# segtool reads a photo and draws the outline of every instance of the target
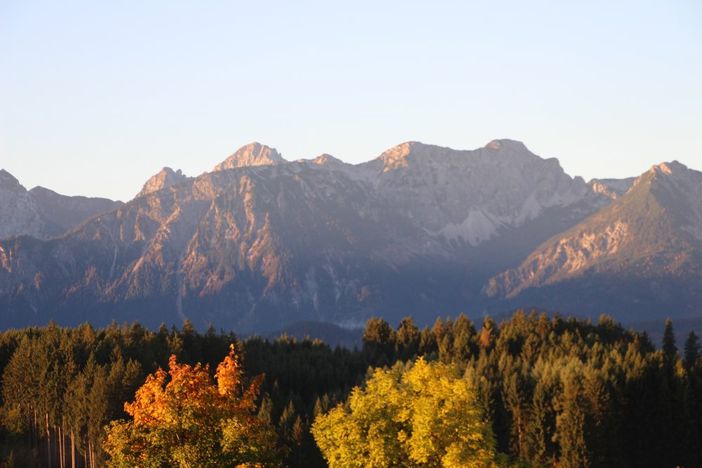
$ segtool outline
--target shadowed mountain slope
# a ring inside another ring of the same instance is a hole
[[[0,239],[20,235],[30,235],[37,238],[46,239],[61,235],[95,215],[109,211],[121,205],[121,203],[102,198],[91,198],[80,196],[65,196],[43,187],[36,187],[28,191],[20,184],[18,180],[7,171],[0,169]]]

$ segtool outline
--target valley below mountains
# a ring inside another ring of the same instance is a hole
[[[148,180],[135,198],[125,203],[60,195],[40,187],[28,191],[6,171],[0,171],[0,320],[2,328],[48,323],[72,325],[87,321],[97,325],[137,320],[150,327],[189,320],[199,327],[213,326],[243,333],[266,333],[299,322],[329,322],[348,327],[361,325],[374,314],[392,322],[411,314],[419,324],[432,323],[437,316],[503,314],[515,308],[537,308],[592,318],[606,312],[622,322],[702,317],[702,173],[675,162],[663,163],[634,178],[585,180],[565,174],[557,159],[537,157],[521,142],[502,139],[470,152],[413,142],[401,143],[368,162],[352,165],[325,154],[313,159],[288,161],[274,149],[258,143],[247,144],[211,170],[194,178],[167,167]]]

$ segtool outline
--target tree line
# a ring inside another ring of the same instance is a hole
[[[401,453],[418,466],[428,466],[441,460],[461,460],[461,452],[449,438],[434,447],[447,453],[430,453],[418,435],[429,426],[437,433],[453,434],[460,430],[428,417],[433,408],[459,408],[450,415],[474,414],[472,419],[458,423],[479,428],[483,446],[466,453],[479,453],[500,465],[529,466],[702,466],[702,364],[698,337],[692,332],[678,351],[671,321],[665,322],[662,346],[656,347],[645,333],[627,330],[605,315],[597,323],[534,312],[517,311],[511,318],[498,323],[486,316],[477,325],[463,314],[454,319],[437,319],[433,326],[420,329],[407,317],[394,327],[379,317],[367,321],[362,344],[358,349],[332,348],[317,340],[238,338],[232,333],[195,330],[191,324],[151,331],[135,323],[96,329],[88,324],[69,329],[55,325],[0,332],[0,372],[2,376],[2,425],[0,453],[6,466],[101,467],[141,436],[128,430],[141,414],[153,418],[144,401],[172,402],[180,390],[174,382],[201,382],[192,389],[225,419],[213,443],[222,449],[236,439],[236,421],[248,421],[271,456],[263,464],[291,466],[344,466],[337,458],[350,439],[342,429],[353,431],[356,450],[367,450],[374,439],[364,416],[371,413],[381,427],[396,428],[405,445],[389,444],[390,454],[374,446],[380,461]],[[234,349],[243,375],[255,382],[255,392],[229,400],[217,392],[217,370]],[[445,391],[432,393],[433,382],[443,381]],[[149,435],[167,441],[166,433],[153,430]],[[374,396],[374,387],[395,389]],[[416,400],[423,410],[404,404]],[[407,415],[399,423],[393,414]]]

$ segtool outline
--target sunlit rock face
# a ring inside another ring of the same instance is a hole
[[[614,202],[565,232],[554,237],[540,246],[518,266],[492,278],[484,290],[490,296],[549,303],[557,307],[565,307],[565,300],[588,303],[590,312],[599,307],[601,312],[606,312],[608,300],[638,315],[632,318],[656,317],[665,308],[669,313],[687,316],[698,314],[702,298],[702,249],[702,173],[676,162],[658,164],[639,177],[627,183],[626,191],[622,186]]]
[[[141,191],[137,195],[137,197],[143,196],[154,192],[168,188],[179,183],[187,181],[188,177],[179,169],[175,171],[169,167],[164,167],[163,169],[146,181]]]
[[[373,314],[393,320],[411,313],[420,323],[463,311],[500,312],[533,289],[550,288],[631,252],[633,243],[651,243],[658,232],[642,238],[642,223],[651,221],[648,210],[627,203],[645,184],[641,179],[656,178],[653,202],[661,197],[672,200],[661,205],[666,213],[678,210],[680,190],[695,194],[697,179],[675,164],[657,167],[624,190],[610,187],[617,197],[564,173],[556,158],[542,159],[520,142],[502,139],[468,152],[415,142],[401,143],[365,163],[351,165],[325,154],[316,158],[287,161],[274,149],[256,142],[242,147],[208,173],[190,178],[167,167],[150,179],[134,200],[90,219],[59,239],[45,241],[23,238],[0,241],[0,306],[5,324],[43,323],[50,318],[65,323],[137,320],[151,326],[189,319],[201,327],[210,324],[243,332],[279,329],[287,324],[307,320],[357,325]],[[670,232],[682,233],[692,247],[700,228],[697,218],[670,214]],[[687,198],[681,213],[699,212],[699,205]],[[642,249],[643,255],[657,255],[655,246]],[[681,263],[694,265],[693,254]],[[564,293],[554,298],[578,298]]]
[[[254,142],[242,147],[222,162],[216,165],[213,170],[218,171],[243,167],[263,166],[281,164],[286,162],[278,152],[274,149],[256,142]]]
[[[636,179],[634,176],[629,178],[619,179],[592,179],[588,184],[592,190],[613,200],[621,196],[626,193]]]
[[[430,233],[446,240],[477,246],[486,241],[499,236],[500,232],[517,228],[538,218],[551,208],[572,206],[587,200],[594,206],[600,201],[580,178],[572,178],[566,175],[555,158],[543,159],[530,152],[523,143],[511,140],[494,140],[483,148],[471,151],[460,151],[414,142],[403,143],[385,152],[378,159],[366,164],[378,170],[373,180],[378,191],[393,202],[396,207]]]

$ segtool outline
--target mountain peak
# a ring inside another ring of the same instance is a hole
[[[317,157],[312,160],[313,164],[325,166],[326,165],[333,165],[344,164],[342,161],[329,154],[325,153]]]
[[[27,191],[14,176],[10,173],[4,169],[0,169],[0,189],[8,190],[15,192],[22,192]]]
[[[687,166],[675,160],[670,162],[665,162],[652,166],[650,172],[656,174],[660,174],[670,176],[683,172],[688,170]]]
[[[489,142],[485,147],[487,149],[497,151],[503,151],[507,150],[512,151],[517,151],[521,152],[525,151],[529,151],[523,142],[515,140],[507,139],[496,139]]]
[[[398,168],[408,166],[408,158],[416,156],[421,158],[432,157],[441,152],[450,151],[450,149],[441,147],[434,145],[425,144],[417,141],[407,141],[390,148],[382,153],[378,159],[382,162],[383,172],[388,172]]]
[[[159,172],[147,180],[142,189],[136,196],[139,197],[155,192],[182,182],[189,178],[179,169],[176,171],[169,167],[163,167]]]
[[[698,171],[691,169],[676,160],[668,162],[664,162],[654,165],[635,180],[632,186],[645,186],[649,187],[653,186],[673,188],[677,190],[685,190],[685,187],[694,189],[696,191],[698,182],[700,175]]]
[[[408,141],[397,145],[383,152],[378,159],[382,161],[384,173],[408,165],[408,159],[433,159],[448,155],[458,155],[473,154],[469,151],[453,150],[454,149],[424,143],[416,141]],[[513,155],[533,155],[523,143],[519,141],[508,139],[494,139],[484,147],[491,152],[496,152],[506,156]]]
[[[215,166],[213,170],[218,171],[241,167],[260,166],[281,164],[285,162],[280,153],[275,149],[257,142],[252,142],[240,148],[221,163]]]

